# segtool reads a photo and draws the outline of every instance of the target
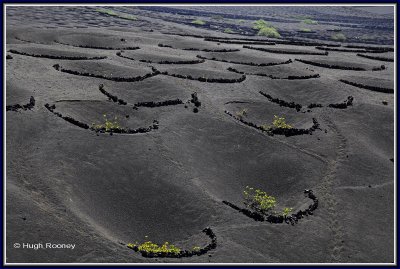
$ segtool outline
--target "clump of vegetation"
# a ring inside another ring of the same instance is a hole
[[[276,28],[275,28],[269,23],[261,19],[260,20],[254,21],[253,24],[253,29],[258,30],[259,30],[258,35],[263,36],[265,36],[273,38],[280,38],[281,36],[277,30]]]
[[[318,22],[314,20],[309,19],[305,19],[301,21],[302,23],[307,24],[313,25],[318,24]]]
[[[263,29],[261,28],[272,27],[271,24],[270,24],[267,22],[261,19],[260,20],[254,21],[253,24],[253,29],[258,30]]]
[[[274,119],[272,123],[275,128],[292,129],[293,127],[291,125],[287,124],[284,117],[279,117],[275,115],[274,114]]]
[[[337,33],[331,36],[332,40],[339,41],[344,41],[346,40],[346,36],[342,33]]]
[[[138,19],[134,16],[129,14],[121,13],[116,13],[115,11],[108,9],[96,9],[97,12],[111,16],[120,18],[128,20],[136,20]]]
[[[236,116],[241,119],[246,116],[247,116],[247,114],[248,110],[244,108],[240,110],[241,111],[236,112]]]
[[[93,129],[97,131],[103,130],[107,132],[109,132],[115,130],[120,130],[122,129],[117,120],[117,117],[114,117],[114,121],[111,121],[107,119],[107,115],[105,114],[103,115],[105,122],[102,124],[97,124],[93,123],[92,126]]]
[[[137,20],[137,17],[134,16],[129,14],[122,14],[122,13],[117,16],[118,17],[129,20]]]
[[[224,31],[224,33],[233,33],[233,30],[229,28],[226,28]]]
[[[267,194],[266,192],[259,189],[255,189],[251,187],[247,186],[243,192],[244,198],[244,203],[246,207],[250,208],[255,211],[265,215],[274,215],[279,214],[274,210],[277,204],[276,198]],[[282,217],[287,218],[292,212],[294,208],[285,207],[282,211]]]
[[[261,128],[266,131],[268,131],[275,128],[276,129],[291,129],[294,127],[286,123],[286,121],[284,117],[279,117],[276,115],[274,115],[274,119],[271,126],[267,124],[261,125]]]
[[[100,8],[102,9],[96,9],[96,11],[100,13],[105,14],[112,16],[116,16],[118,14],[116,13],[112,10],[106,9]]]
[[[307,32],[305,33],[309,32],[312,32],[312,30],[308,28],[302,28],[298,31],[303,32]]]
[[[280,38],[281,36],[277,30],[273,27],[265,27],[260,29],[257,35],[262,36],[266,36],[272,38]]]
[[[154,253],[173,254],[179,254],[181,250],[177,247],[171,244],[170,246],[169,242],[165,242],[164,244],[159,246],[151,241],[147,241],[141,244],[136,243],[134,244],[131,243],[127,245],[128,247],[133,249],[137,247],[137,249],[141,252],[151,253],[156,254]]]
[[[246,20],[241,19],[237,21],[239,22],[237,23],[244,23],[245,21]]]
[[[193,251],[199,251],[201,248],[197,246],[194,246],[193,249]]]
[[[276,206],[276,201],[275,197],[267,195],[267,193],[261,190],[252,188],[248,186],[246,186],[246,188],[243,193],[244,195],[244,203],[246,206],[264,214],[266,214]]]
[[[282,212],[282,215],[285,217],[289,215],[293,210],[293,208],[291,208],[285,207]]]
[[[204,25],[207,24],[203,21],[199,19],[195,19],[197,20],[193,20],[191,23],[193,24],[200,25]]]

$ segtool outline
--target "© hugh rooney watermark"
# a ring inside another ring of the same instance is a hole
[[[67,243],[69,244],[61,243],[43,243],[39,242],[41,243],[14,243],[13,246],[14,248],[19,249],[19,248],[24,249],[31,249],[35,250],[42,249],[72,249],[72,251],[75,247],[75,244],[73,244]]]

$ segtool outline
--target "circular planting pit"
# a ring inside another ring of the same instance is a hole
[[[377,71],[382,70],[380,66],[376,65],[376,66],[370,64],[359,62],[352,62],[341,60],[336,60],[332,58],[331,59],[327,58],[314,58],[309,60],[301,59],[295,59],[295,60],[305,64],[326,68],[333,69],[347,70],[358,71]]]
[[[267,104],[263,102],[253,102],[251,103],[233,103],[225,104],[225,113],[237,121],[245,125],[258,130],[270,136],[277,135],[291,136],[298,135],[311,134],[319,128],[318,121],[307,114],[298,113],[293,109],[288,109],[282,110],[282,108],[273,104]],[[282,128],[273,124],[275,116],[285,118],[285,121],[291,128]]]
[[[198,59],[193,53],[182,51],[180,51],[168,48],[162,48],[159,47],[155,48],[146,48],[146,50],[132,51],[126,51],[118,52],[117,55],[121,57],[136,61],[148,63],[165,64],[196,64],[204,62],[204,60]]]
[[[43,44],[47,45],[54,44],[54,40],[60,35],[60,33],[66,32],[66,30],[59,29],[55,30],[32,28],[27,29],[23,28],[22,29],[18,29],[15,34],[14,38],[23,42],[39,44]]]
[[[342,103],[352,95],[354,91],[350,86],[347,86],[335,80],[328,80],[321,78],[314,78],[316,79],[300,80],[265,80],[256,84],[255,87],[258,92],[262,92],[271,96],[289,103],[293,102],[302,106],[302,112],[311,104],[320,105],[326,108],[330,104],[337,104]],[[264,96],[260,94],[260,98],[263,100],[268,101]]]
[[[31,104],[31,100],[32,98],[34,103],[34,98],[31,96],[35,94],[33,93],[33,89],[28,89],[24,87],[20,87],[13,82],[8,80],[6,82],[6,106],[6,110],[8,111],[12,110],[13,111],[24,110],[33,108],[34,107],[29,104]],[[13,109],[15,108],[19,108],[17,110]]]
[[[136,252],[140,252],[143,257],[150,258],[180,258],[196,256],[200,256],[205,254],[211,250],[215,249],[217,246],[217,237],[214,232],[210,227],[207,227],[201,231],[209,237],[210,241],[207,245],[200,247],[195,247],[190,250],[183,250],[176,248],[172,252],[167,244],[164,250],[160,249],[160,251],[155,251],[153,247],[153,251],[147,250],[145,246],[137,244],[128,244],[127,247],[134,250]],[[169,251],[167,250],[165,249],[169,249]]]
[[[312,190],[305,190],[304,193],[308,198],[312,200],[312,204],[307,208],[303,210],[299,209],[296,213],[284,215],[282,214],[267,214],[255,211],[252,211],[246,208],[241,208],[234,204],[227,201],[221,201],[226,205],[252,219],[256,221],[264,222],[276,223],[274,224],[281,223],[285,223],[293,225],[299,222],[298,220],[308,216],[315,214],[313,212],[318,208],[319,200],[315,195]]]
[[[292,101],[291,102],[281,99],[272,97],[271,95],[263,91],[259,91],[260,94],[267,98],[267,100],[271,102],[279,105],[282,107],[286,107],[296,109],[297,112],[310,112],[311,107],[312,108],[319,107],[327,107],[341,109],[345,109],[353,105],[354,98],[352,96],[348,96],[346,100],[340,103],[333,103],[325,105],[317,103],[312,103],[307,105],[307,106],[296,103]],[[303,108],[308,110],[302,110]]]
[[[140,81],[158,74],[158,72],[154,71],[148,67],[130,67],[103,62],[94,62],[86,61],[84,62],[66,62],[61,65],[57,64],[53,66],[55,70],[66,73],[81,76],[93,77],[98,78],[115,81],[122,82],[133,82]]]
[[[155,108],[153,107],[171,106],[183,104],[182,100],[178,98],[174,99],[172,99],[160,101],[143,101],[137,102],[133,104],[129,104],[134,108],[132,109],[137,109],[140,107],[150,107]],[[112,94],[106,90],[103,84],[99,84],[99,91],[109,98],[109,100],[110,100],[121,105],[128,105],[128,102],[122,99],[117,96]]]
[[[219,43],[228,44],[232,44],[239,45],[237,44],[255,45],[275,45],[275,43],[270,41],[265,41],[259,40],[255,41],[247,40],[229,40],[218,38],[205,38],[204,40],[206,41]]]
[[[155,76],[145,80],[131,83],[104,81],[103,86],[103,92],[101,91],[99,85],[99,91],[103,93],[105,98],[109,98],[107,94],[111,95],[111,98],[117,101],[113,101],[117,103],[125,102],[130,105],[133,105],[139,102],[151,102],[149,101],[159,102],[167,100],[174,100],[179,99],[183,101],[189,100],[191,93],[186,86],[181,83],[182,79],[165,76]]]
[[[377,50],[373,50],[349,48],[335,48],[319,46],[314,47],[318,50],[331,51],[342,52],[359,53],[382,53],[382,51]]]
[[[96,49],[113,50],[135,50],[140,48],[132,41],[127,39],[123,36],[107,35],[95,34],[79,33],[77,34],[73,34],[63,35],[59,37],[54,41],[58,43],[75,47],[88,48]]]
[[[175,67],[167,68],[160,70],[161,74],[179,78],[191,80],[196,80],[201,82],[216,83],[239,83],[245,80],[247,76],[231,72],[223,71],[211,70],[195,66],[197,67]]]
[[[346,84],[363,89],[365,89],[378,92],[387,93],[394,93],[394,81],[389,79],[376,78],[365,76],[345,76],[340,79],[340,81]]]
[[[247,46],[243,46],[243,48],[253,50],[261,51],[270,53],[281,54],[303,55],[328,55],[328,52],[319,52],[311,50],[302,49],[290,48],[271,48],[261,47]]]
[[[357,49],[374,50],[382,52],[394,52],[394,48],[392,47],[386,47],[372,46],[354,45],[347,45],[343,47],[355,49]]]
[[[357,56],[373,60],[381,61],[386,62],[394,62],[394,54],[390,52],[386,52],[388,53],[372,54],[364,54],[358,53]]]
[[[212,43],[204,41],[194,40],[189,40],[181,39],[183,40],[175,41],[163,42],[158,44],[159,47],[164,47],[183,50],[192,51],[216,52],[230,52],[239,51],[239,49],[235,48],[231,48],[222,46]]]
[[[233,37],[235,38],[225,37],[204,37],[206,41],[218,42],[222,43],[222,42],[226,43],[237,44],[260,45],[268,45],[283,44],[287,45],[306,46],[321,46],[336,47],[340,47],[341,45],[342,44],[332,43],[325,43],[319,42],[290,39],[282,40],[284,39],[271,39],[249,38],[239,38]]]
[[[239,52],[233,52],[224,54],[218,53],[203,53],[197,56],[200,59],[217,61],[230,63],[234,64],[238,64],[256,66],[270,66],[274,65],[287,64],[292,62],[290,58],[284,56],[280,57],[276,57],[270,56],[266,57],[265,53],[260,52],[256,51],[241,51]]]
[[[56,49],[44,47],[32,46],[22,46],[17,48],[8,50],[10,53],[40,58],[44,58],[64,60],[96,60],[108,58],[105,56],[98,55],[96,54],[92,54],[61,49]]]
[[[138,112],[126,106],[118,106],[112,103],[106,101],[74,100],[64,100],[49,104],[45,104],[47,110],[71,124],[84,129],[99,133],[111,133],[131,134],[146,133],[156,129],[158,129],[158,121],[154,118],[156,115],[147,111]]]
[[[288,64],[287,65],[264,66],[260,67],[241,65],[233,65],[226,70],[233,72],[241,74],[263,76],[268,77],[274,79],[287,79],[291,80],[302,79],[310,79],[319,77],[319,74],[311,71],[304,68],[299,67],[295,68]]]

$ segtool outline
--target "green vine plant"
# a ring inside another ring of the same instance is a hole
[[[163,243],[165,244],[159,245],[156,244],[151,241],[147,241],[139,245],[137,242],[135,244],[131,243],[127,245],[129,249],[130,248],[133,249],[137,248],[141,252],[145,252],[155,254],[161,253],[164,254],[175,254],[175,255],[180,253],[181,249],[171,244],[168,242]]]
[[[114,120],[115,121],[111,121],[108,119],[106,114],[103,115],[105,122],[101,124],[97,124],[93,123],[92,125],[92,129],[96,131],[103,131],[110,132],[116,130],[121,130],[123,129],[118,122],[118,119],[115,115]]]
[[[248,110],[244,108],[240,110],[241,111],[236,112],[236,116],[240,119],[243,119],[243,117],[247,116],[248,112]]]
[[[285,117],[280,117],[276,115],[274,115],[274,119],[271,126],[267,124],[261,125],[261,127],[266,131],[273,129],[290,129],[294,128],[293,126],[286,123],[286,121]]]
[[[270,196],[265,192],[261,190],[252,188],[253,187],[246,186],[246,188],[243,193],[244,195],[244,203],[247,207],[252,209],[263,214],[267,214],[276,207],[276,201],[275,197],[271,196]]]
[[[200,25],[204,25],[207,24],[203,21],[199,19],[197,19],[190,22],[193,24]]]
[[[244,204],[249,208],[264,215],[278,214],[275,210],[277,203],[276,198],[259,189],[255,189],[251,187],[247,186],[243,192],[244,198]],[[282,212],[282,216],[286,217],[292,213],[293,208],[285,207]]]
[[[207,227],[201,231],[206,234],[211,240],[211,242],[203,247],[195,246],[190,250],[183,250],[176,246],[166,242],[160,245],[157,244],[147,240],[147,235],[144,243],[139,244],[138,242],[132,243],[127,244],[127,247],[135,251],[141,253],[143,257],[151,258],[158,257],[178,258],[204,255],[209,251],[217,247],[217,238],[215,234],[210,227]]]
[[[282,214],[285,218],[286,217],[292,213],[293,212],[293,208],[291,208],[285,207],[282,212]]]

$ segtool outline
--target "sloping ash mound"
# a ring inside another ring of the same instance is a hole
[[[238,74],[233,72],[216,70],[214,69],[207,69],[200,65],[188,67],[176,67],[160,68],[159,70],[162,74],[175,77],[191,80],[197,80],[202,82],[219,83],[240,83],[246,79],[246,75]]]
[[[288,109],[283,109],[276,105],[270,103],[266,104],[263,100],[259,100],[261,101],[243,104],[239,104],[235,103],[226,104],[224,108],[228,111],[234,116],[242,119],[246,121],[246,122],[250,122],[258,126],[265,126],[266,128],[273,127],[272,123],[275,115],[285,118],[287,124],[291,125],[293,128],[302,129],[308,129],[312,127],[313,123],[313,117],[309,114],[302,113],[298,113],[294,110]],[[239,113],[245,108],[246,112],[243,116]]]
[[[55,115],[65,120],[66,124],[70,124],[85,129],[92,131],[99,129],[105,128],[106,121],[113,123],[109,132],[120,133],[145,133],[153,130],[153,128],[147,130],[143,130],[152,127],[156,116],[152,111],[136,111],[126,106],[120,106],[111,102],[103,101],[77,100],[63,100],[50,104],[46,104],[46,108]],[[144,128],[141,132],[137,130]],[[109,130],[103,130],[108,133]]]
[[[380,65],[376,65],[370,64],[363,62],[355,62],[332,58],[322,57],[316,58],[318,57],[315,57],[307,59],[302,59],[300,58],[295,60],[305,64],[332,69],[350,70],[357,71],[368,71],[372,70],[377,71],[382,70]]]
[[[15,54],[40,58],[44,58],[64,60],[93,60],[104,59],[108,57],[99,54],[95,54],[82,52],[79,52],[63,48],[56,48],[39,45],[23,45],[25,46],[18,45],[8,51]]]
[[[183,40],[179,40],[160,42],[157,46],[163,47],[167,47],[184,50],[200,51],[213,52],[225,52],[240,51],[238,50],[240,49],[231,47],[224,45],[219,45],[212,43],[204,41],[198,40],[193,40],[181,39]]]
[[[11,36],[18,40],[22,41],[24,43],[49,44],[54,44],[55,39],[61,34],[65,34],[71,32],[65,29],[56,29],[58,30],[50,29],[42,29],[36,28],[32,29],[32,28],[27,29],[23,27],[24,28],[18,28],[14,30],[10,31]]]
[[[394,62],[394,54],[390,52],[386,52],[388,53],[372,54],[358,53],[357,56],[358,56],[369,59],[386,62]]]
[[[367,76],[363,76],[349,75],[350,76],[345,76],[341,77],[340,81],[347,84],[360,88],[369,90],[374,91],[386,93],[394,93],[394,81],[390,79],[379,78],[375,78]]]
[[[282,64],[286,64],[291,62],[289,57],[285,56],[267,55],[264,53],[259,51],[243,50],[239,52],[224,53],[226,54],[216,53],[202,53],[197,56],[201,59],[204,59],[216,61],[225,62],[236,64],[250,65],[257,66],[265,66]]]
[[[290,64],[285,65],[265,66],[259,67],[244,65],[233,65],[228,68],[228,71],[235,72],[248,75],[256,75],[269,77],[275,79],[301,79],[314,78],[319,76],[317,73],[298,66],[294,67]]]
[[[147,47],[140,50],[134,51],[126,51],[118,52],[118,56],[132,60],[149,63],[166,64],[192,64],[201,63],[205,60],[198,59],[195,54],[188,52],[175,50],[170,48],[152,47]]]
[[[181,99],[179,100],[185,101],[189,99],[192,92],[187,86],[181,83],[182,79],[166,76],[155,76],[145,80],[131,83],[104,81],[104,90],[110,94],[132,105],[139,102],[159,101]]]
[[[107,62],[99,61],[86,61],[82,62],[64,62],[61,64],[57,64],[53,66],[55,70],[70,74],[82,76],[101,78],[109,80],[125,82],[129,82],[139,81],[158,74],[157,72],[153,72],[150,67],[131,67]]]
[[[11,105],[20,104],[25,104],[29,102],[30,97],[34,94],[33,91],[34,89],[27,88],[22,86],[20,86],[15,82],[14,82],[7,80],[6,83],[6,89],[7,87],[6,96],[6,104],[7,106]]]
[[[313,50],[291,48],[277,47],[269,48],[267,47],[243,46],[243,48],[248,49],[261,51],[278,54],[287,54],[306,55],[328,55],[328,53],[326,52],[320,52]]]
[[[317,104],[321,104],[324,106],[331,104],[343,103],[348,97],[352,95],[352,90],[350,86],[345,86],[337,80],[329,80],[321,78],[314,78],[316,79],[296,80],[266,80],[255,84],[258,90],[270,95],[274,98],[278,98],[288,102],[292,102],[307,106],[312,103]],[[265,98],[261,94],[259,98]]]
[[[129,40],[123,35],[118,36],[114,35],[100,34],[90,34],[83,33],[79,34],[74,34],[62,35],[55,39],[55,42],[76,47],[89,48],[97,49],[118,50],[134,50],[139,48],[131,39]]]

